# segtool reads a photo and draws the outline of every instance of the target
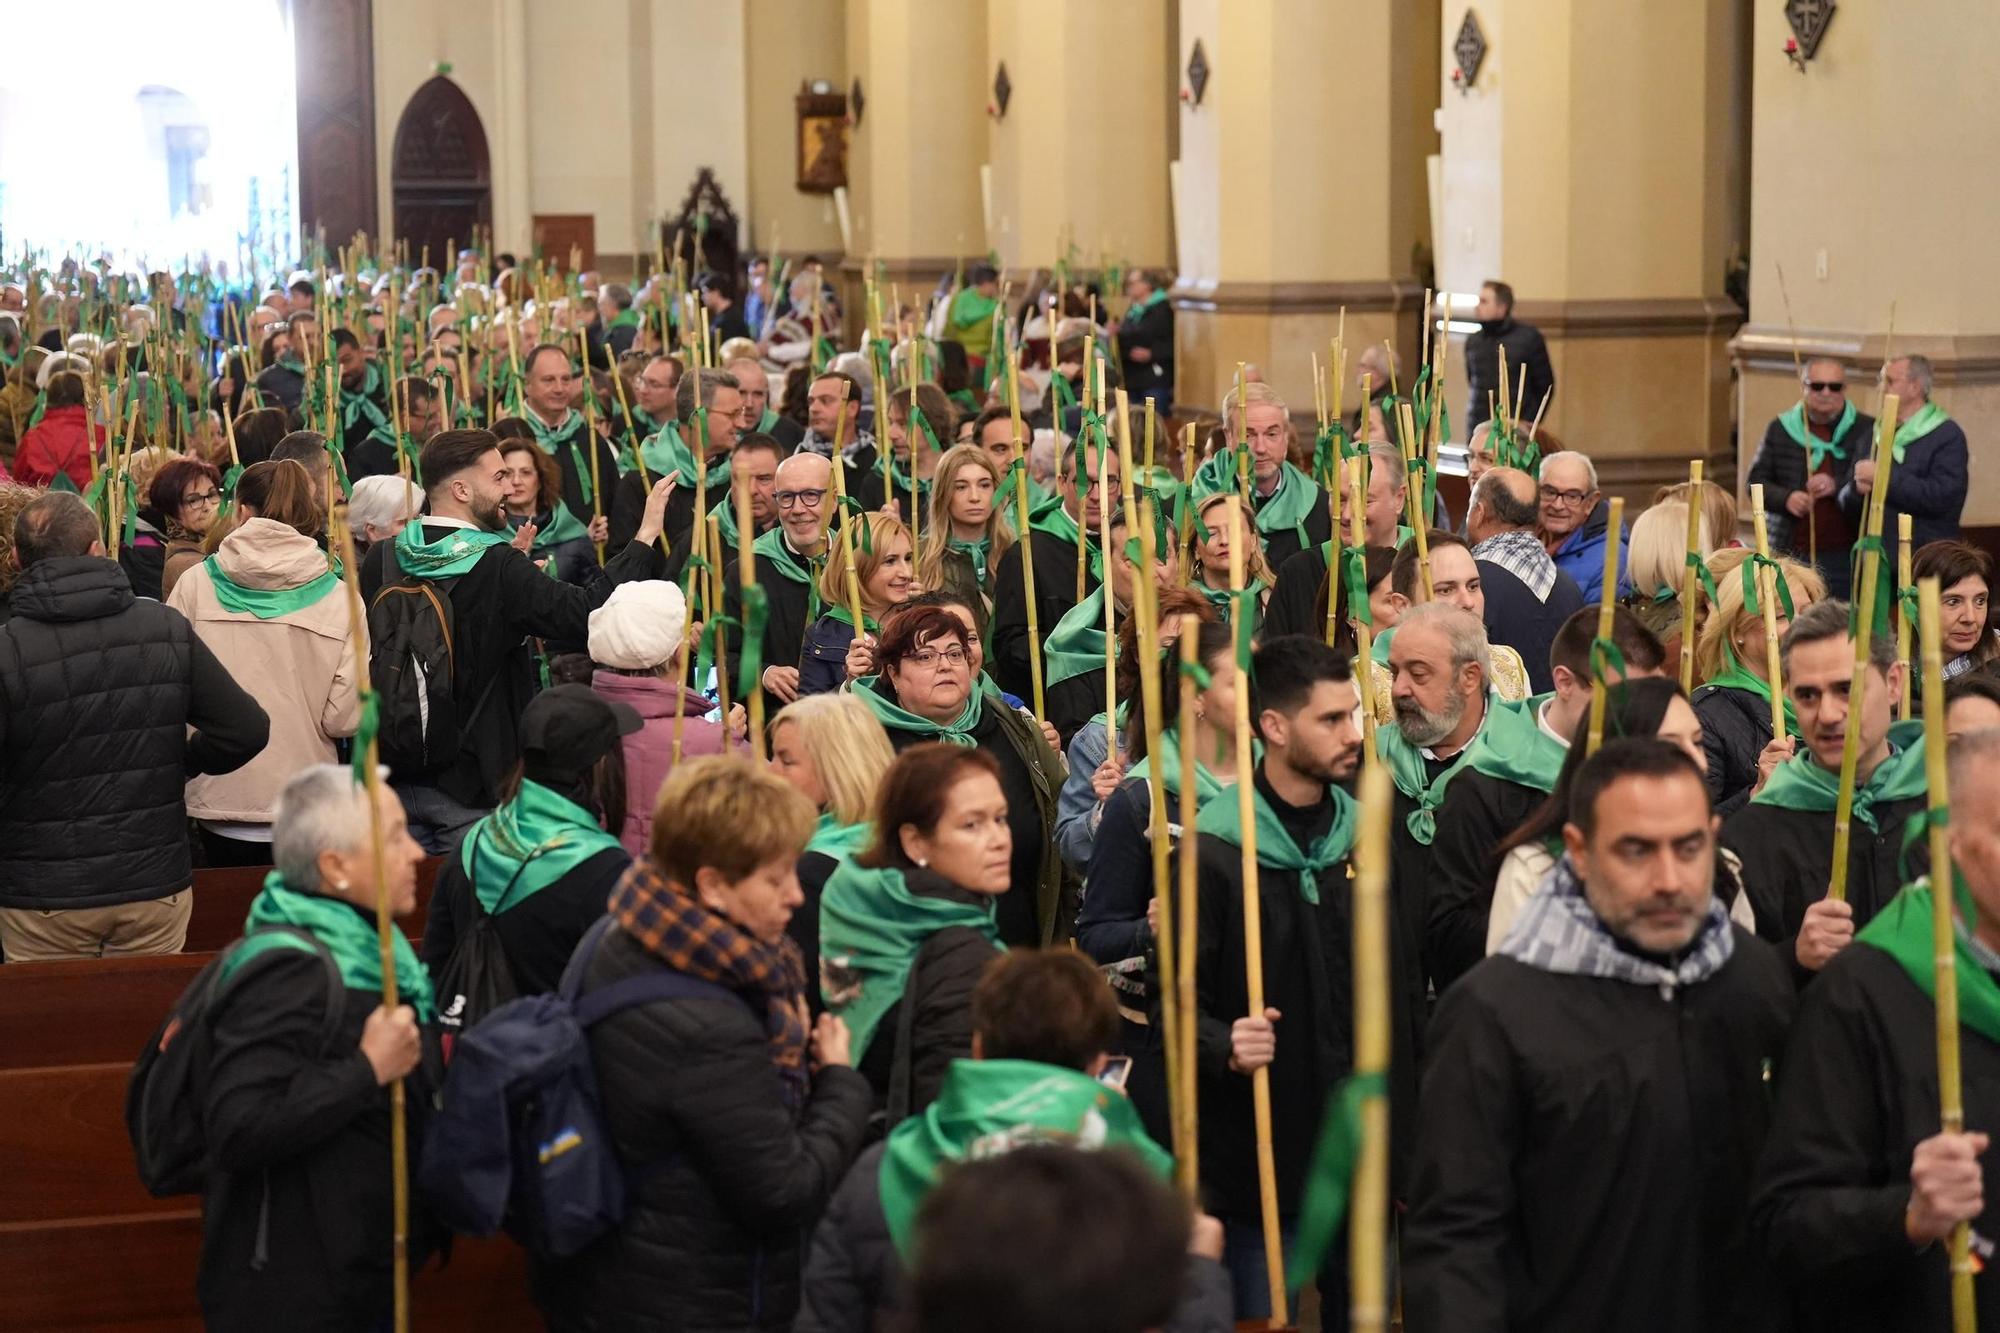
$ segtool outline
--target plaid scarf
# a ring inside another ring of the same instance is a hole
[[[1545,603],[1559,571],[1538,537],[1526,530],[1515,530],[1496,534],[1479,543],[1471,552],[1475,560],[1489,561],[1514,574],[1524,582],[1541,602]]]
[[[655,957],[677,971],[742,992],[760,991],[764,993],[771,1058],[783,1085],[787,1106],[801,1106],[808,1086],[806,1059],[807,1032],[802,1015],[806,981],[799,946],[788,937],[775,945],[765,944],[695,901],[665,880],[651,856],[641,856],[627,869],[610,895],[607,909],[620,927]]]
[[[1665,998],[1677,987],[1699,984],[1719,972],[1733,954],[1733,930],[1722,901],[1712,896],[1705,919],[1691,943],[1671,968],[1619,949],[1612,936],[1589,905],[1571,859],[1565,854],[1549,871],[1496,951],[1544,972],[1602,978],[1659,988]]]

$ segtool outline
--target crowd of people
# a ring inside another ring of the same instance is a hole
[[[2000,650],[1989,607],[1993,559],[1961,533],[1966,435],[1933,399],[1932,367],[1905,355],[1882,370],[1897,416],[1881,429],[1850,399],[1849,366],[1815,358],[1794,407],[1770,424],[1746,476],[1767,507],[1767,557],[1730,487],[1665,486],[1629,523],[1614,523],[1595,463],[1538,428],[1556,383],[1539,335],[1487,284],[1468,351],[1473,422],[1464,503],[1454,506],[1411,428],[1392,350],[1361,357],[1347,422],[1300,412],[1253,366],[1218,405],[1174,400],[1174,329],[1161,275],[1057,273],[1022,298],[977,263],[922,306],[853,314],[812,258],[681,280],[678,268],[637,288],[468,250],[444,273],[350,252],[269,287],[69,261],[0,274],[0,949],[8,966],[184,947],[197,867],[271,867],[209,997],[197,1103],[206,1150],[201,1271],[192,1277],[212,1328],[385,1327],[392,1295],[391,1106],[404,1108],[413,1180],[411,1263],[435,1262],[464,1112],[453,1096],[540,996],[571,1015],[624,1201],[573,1246],[524,1238],[536,1304],[554,1329],[1227,1329],[1297,1315],[1300,1289],[1343,1327],[1356,1275],[1343,1241],[1294,1259],[1289,1309],[1273,1309],[1268,1247],[1294,1248],[1323,1173],[1317,1159],[1329,1097],[1356,1068],[1354,879],[1360,826],[1387,818],[1390,1207],[1343,1223],[1390,1231],[1404,1328],[1430,1330],[1935,1329],[1950,1300],[1945,1241],[1960,1222],[1978,1229],[2000,1106]],[[1944,1130],[1936,1075],[1926,846],[1925,726],[1949,735],[1967,1132]],[[1194,888],[1192,1103],[1176,1094],[1154,845]],[[1912,614],[1899,563],[1940,586],[1942,643],[1885,629]],[[1864,548],[1879,562],[1883,622],[1857,664]],[[1944,660],[1944,717],[1923,717],[1915,660],[1934,647]],[[422,911],[419,939],[378,946],[377,907]],[[1112,403],[1153,414],[1143,454],[1119,450]],[[1198,1112],[1189,1185],[1174,1189],[1176,1117]],[[1379,764],[1391,809],[1357,799],[1357,774]],[[2000,1287],[1976,1277],[1982,1327],[2000,1329]],[[1843,758],[1853,766],[1852,825],[1835,838]],[[1524,405],[1496,367],[1525,367]]]

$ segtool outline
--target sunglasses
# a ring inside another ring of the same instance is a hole
[[[1842,382],[1808,381],[1806,386],[1810,391],[1828,393],[1844,393],[1846,385]]]

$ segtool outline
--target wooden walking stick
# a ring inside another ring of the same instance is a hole
[[[1806,389],[1802,357],[1781,265],[1774,263],[1782,302],[1785,312],[1795,372],[1800,382],[1801,406],[1801,428],[1807,435],[1811,434],[1810,422],[1804,403]],[[1808,491],[1808,507],[1807,518],[1809,549],[1808,558],[1810,564],[1817,568],[1817,543],[1816,500]],[[1813,471],[1810,446],[1801,446],[1806,450],[1808,484]]]
[[[1373,754],[1376,728],[1373,687],[1372,636],[1366,600],[1367,584],[1365,548],[1366,539],[1364,493],[1369,456],[1366,452],[1349,461],[1347,482],[1350,502],[1351,544],[1361,553],[1355,557],[1363,561],[1362,583],[1363,601],[1357,606],[1350,594],[1349,616],[1354,620],[1356,643],[1354,673],[1361,696],[1361,710],[1366,752]],[[1330,584],[1338,578],[1337,566],[1330,576]],[[1329,586],[1329,602],[1333,600],[1333,589]]]
[[[1915,586],[1912,570],[1912,516],[1907,513],[1898,513],[1898,591],[1903,594]],[[1907,664],[1911,663],[1912,649],[1911,637],[1913,628],[1907,606],[1899,595],[1897,599],[1896,624],[1897,658]],[[1906,667],[1902,684],[1897,717],[1902,720],[1910,719],[1912,711],[1913,670]]]
[[[1611,642],[1617,600],[1616,587],[1619,543],[1616,539],[1623,512],[1623,497],[1610,498],[1605,563],[1601,586],[1596,640],[1601,643]],[[1586,758],[1595,753],[1602,743],[1608,691],[1603,669],[1605,665],[1593,643],[1591,697],[1587,739]]]
[[[1420,583],[1424,602],[1433,601],[1434,591],[1428,546],[1429,516],[1424,511],[1425,474],[1416,453],[1415,425],[1410,403],[1397,403],[1400,445],[1404,457],[1406,492],[1406,509],[1417,552]]]
[[[1019,352],[1009,352],[1007,364],[1008,391],[1012,431],[1012,465],[1015,470],[1014,498],[1028,627],[1030,674],[1034,715],[1038,718],[1046,716],[1044,676],[1037,608],[1028,486],[1029,475],[1019,394]]]
[[[408,1155],[404,1080],[399,1077],[390,1084],[390,1115],[393,1210],[393,1269],[394,1325],[397,1333],[406,1333],[409,1328],[408,1258]],[[373,863],[377,889],[376,923],[382,975],[382,1007],[393,1014],[399,1003],[380,800],[381,774],[377,742],[370,734],[363,757],[362,772],[369,806]],[[365,629],[366,619],[352,537],[343,511],[331,534],[339,549],[351,619],[349,637],[353,655],[355,677],[361,699],[370,701],[371,693]]]
[[[722,548],[721,523],[722,510],[719,506],[707,516],[709,563],[707,574],[708,594],[707,600],[708,616],[711,622],[722,613],[724,584],[721,569]],[[714,638],[713,658],[719,712],[722,719],[722,744],[725,752],[729,749],[728,718],[730,703],[725,635],[717,634]]]
[[[1180,659],[1177,737],[1180,753],[1178,880],[1179,938],[1175,945],[1178,975],[1166,978],[1165,985],[1173,987],[1179,1011],[1179,1039],[1178,1084],[1172,1086],[1178,1097],[1181,1113],[1173,1123],[1186,1126],[1174,1155],[1183,1192],[1193,1198],[1199,1187],[1198,1097],[1196,1055],[1196,951],[1198,924],[1198,852],[1195,828],[1199,809],[1195,739],[1198,726],[1196,673],[1201,669],[1197,633],[1183,632],[1178,641]],[[1166,935],[1174,932],[1175,924],[1163,906],[1161,918]],[[1155,836],[1156,847],[1164,849],[1167,838]]]
[[[1964,1133],[1954,900],[1955,880],[1947,820],[1949,803],[1939,579],[1927,576],[1918,587],[1923,663],[1923,693],[1929,817],[1928,825],[1939,1095],[1942,1133]],[[1968,1223],[1961,1221],[1954,1226],[1948,1239],[1954,1333],[1974,1333],[1977,1326]]]
[[[738,581],[742,607],[747,609],[756,586],[752,508],[748,479],[732,476],[738,540]],[[765,703],[763,690],[754,681],[743,697],[748,716],[748,737],[754,762],[764,764]],[[746,612],[742,653],[747,657],[750,652],[748,617]],[[727,717],[725,712],[724,730],[727,735]]]
[[[1878,419],[1875,446],[1876,472],[1867,512],[1867,526],[1863,546],[1860,597],[1853,616],[1855,661],[1850,687],[1834,828],[1833,856],[1828,897],[1836,901],[1845,901],[1849,865],[1852,807],[1857,774],[1861,714],[1866,687],[1875,608],[1880,576],[1880,540],[1893,461],[1893,441],[1899,404],[1896,395],[1884,395],[1882,413]]]
[[[1690,462],[1687,498],[1687,558],[1682,577],[1681,599],[1680,684],[1684,695],[1692,695],[1694,668],[1694,646],[1700,590],[1699,573],[1701,566],[1700,535],[1702,512],[1701,502],[1703,463],[1697,459]],[[1613,553],[1607,567],[1606,583],[1616,584],[1616,550],[1619,545],[1619,530],[1611,527],[1607,532],[1607,549]]]
[[[577,333],[582,360],[581,374],[588,455],[589,477],[592,494],[593,524],[603,516],[603,498],[600,477],[600,453],[596,424],[594,385],[591,378],[587,329],[579,325]],[[597,540],[594,545],[598,565],[602,568],[606,561],[606,543]],[[699,399],[699,384],[697,384],[697,399]]]
[[[1116,693],[1117,651],[1116,603],[1113,576],[1113,554],[1111,542],[1112,510],[1108,487],[1108,443],[1100,435],[1098,443],[1097,473],[1099,513],[1098,534],[1103,567],[1100,580],[1105,638],[1105,687],[1106,725],[1110,756],[1115,759],[1118,753],[1117,697]],[[1138,596],[1136,585],[1131,593],[1134,606],[1127,613],[1137,610]]]
[[[1776,626],[1778,573],[1774,568],[1759,568],[1755,583],[1758,588],[1765,631],[1767,680],[1769,685],[1772,734],[1775,740],[1786,738],[1782,676],[1782,654],[1779,633]],[[1759,557],[1764,560],[1770,559],[1766,514],[1763,507],[1764,488],[1761,482],[1751,486],[1750,493],[1756,548]]]
[[[847,386],[844,379],[841,383],[841,397],[832,445],[833,451],[832,473],[836,498],[836,510],[841,520],[840,543],[845,568],[847,603],[852,619],[854,633],[857,638],[864,632],[864,614],[855,551],[853,523],[867,521],[866,515],[847,513],[843,463],[840,454],[845,421]]]
[[[1247,1002],[1251,1017],[1262,1017],[1265,1013],[1254,774],[1248,683],[1250,618],[1239,610],[1233,626],[1239,679],[1235,695],[1236,772],[1241,832],[1241,871]],[[1273,1319],[1281,1321],[1287,1307],[1273,1149],[1269,1065],[1253,1070],[1252,1085],[1258,1177],[1267,1276]],[[1232,593],[1240,593],[1245,585],[1245,546],[1247,532],[1238,496],[1226,498],[1224,520],[1230,534],[1230,584]]]
[[[1352,950],[1355,1047],[1353,1078],[1386,1084],[1391,1052],[1388,911],[1389,848],[1392,795],[1387,767],[1369,749],[1359,784],[1360,828],[1354,867]],[[1349,1215],[1350,1329],[1380,1333],[1389,1327],[1385,1227],[1389,1209],[1389,1106],[1386,1091],[1364,1092],[1360,1104],[1361,1137],[1352,1185]]]

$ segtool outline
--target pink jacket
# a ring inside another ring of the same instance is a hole
[[[682,729],[682,755],[688,758],[719,754],[723,749],[723,726],[699,716],[714,707],[707,698],[668,679],[626,675],[601,669],[594,672],[591,686],[605,698],[632,706],[644,720],[643,729],[623,738],[627,788],[627,813],[620,841],[636,857],[649,847],[653,813],[659,791],[671,771],[677,699],[685,695]],[[733,752],[748,753],[739,743]]]

